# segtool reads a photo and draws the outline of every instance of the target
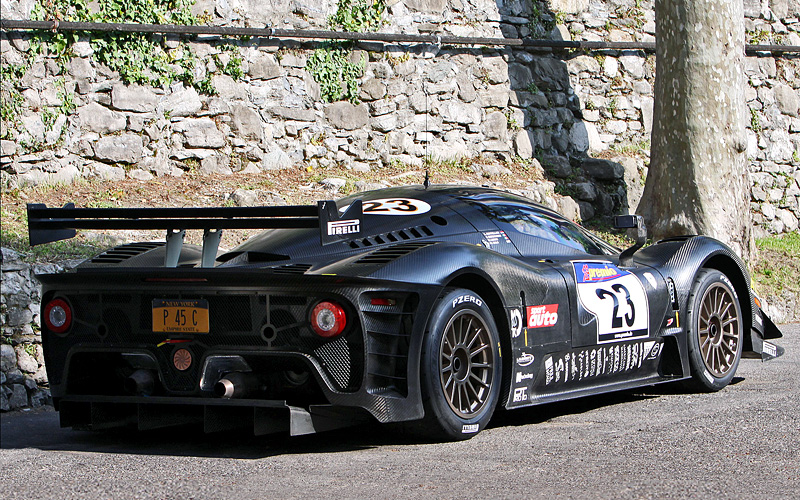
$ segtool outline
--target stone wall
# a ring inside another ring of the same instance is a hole
[[[360,82],[360,103],[321,101],[319,87],[305,67],[317,43],[258,39],[234,41],[200,35],[184,43],[167,36],[163,46],[176,58],[189,49],[201,62],[194,70],[195,81],[209,77],[217,94],[204,94],[179,82],[163,88],[122,84],[118,74],[94,60],[92,44],[85,38],[73,45],[72,57],[61,66],[55,59],[39,56],[16,84],[22,99],[18,124],[2,123],[2,188],[70,182],[83,178],[148,180],[156,176],[176,176],[193,167],[203,172],[227,174],[298,167],[324,168],[336,164],[363,171],[396,162],[419,166],[426,156],[442,159],[486,155],[502,159],[535,157],[542,162],[559,191],[578,199],[582,220],[636,209],[646,171],[652,116],[654,56],[638,51],[551,52],[488,47],[358,43],[350,59],[367,61]],[[553,0],[548,3],[528,0],[388,0],[383,32],[394,32],[518,38],[529,36],[579,40],[654,41],[655,26],[651,0]],[[798,115],[799,59],[762,54],[747,58],[748,101],[751,111],[748,154],[752,160],[753,208],[759,235],[796,230],[800,213],[800,119]],[[245,0],[199,0],[193,10],[207,13],[214,24],[303,29],[324,29],[336,2],[269,2]],[[800,45],[800,0],[747,0],[748,40]],[[2,32],[2,63],[22,64],[31,48],[30,34]],[[2,17],[28,18],[33,0],[3,1]],[[242,76],[236,80],[221,70],[232,57],[241,57]],[[616,160],[625,168],[588,161],[587,155]]]
[[[0,410],[5,411],[28,407],[35,408],[51,403],[41,346],[40,325],[40,287],[34,276],[38,273],[50,273],[59,271],[76,263],[30,265],[20,261],[19,256],[10,249],[2,248],[2,280],[0,288],[0,330],[2,334],[2,342],[0,346]]]
[[[487,155],[502,160],[538,158],[560,193],[574,197],[578,211],[567,215],[588,219],[636,209],[646,173],[653,105],[654,56],[640,51],[553,52],[491,47],[357,43],[350,60],[366,60],[357,103],[321,101],[319,85],[304,68],[317,44],[292,40],[225,40],[202,35],[182,42],[178,37],[164,37],[164,48],[176,57],[188,49],[202,62],[194,68],[195,81],[208,77],[216,92],[207,94],[180,83],[159,87],[123,84],[119,74],[95,60],[89,38],[79,39],[67,61],[39,55],[19,79],[3,79],[2,86],[20,91],[18,122],[0,122],[0,179],[4,190],[19,187],[74,183],[81,179],[141,179],[181,175],[188,170],[224,175],[308,167],[321,170],[338,164],[360,172],[399,162],[419,167],[426,156],[442,159]],[[653,42],[655,31],[652,0],[551,0],[548,4],[526,0],[389,0],[383,32],[498,37]],[[796,230],[800,216],[800,115],[798,102],[800,63],[796,55],[760,54],[746,59],[747,101],[751,111],[748,150],[753,187],[752,206],[758,235]],[[0,327],[3,335],[1,409],[40,405],[48,400],[38,332],[38,288],[31,276],[38,270],[25,265],[4,249]],[[199,0],[193,11],[208,14],[214,25],[314,29],[325,29],[335,1]],[[800,0],[745,0],[749,42],[800,45]],[[1,32],[0,55],[3,65],[24,65],[32,46],[30,34]],[[28,19],[35,0],[5,0],[0,5],[2,18]],[[241,57],[242,77],[234,78],[221,70],[235,57]]]

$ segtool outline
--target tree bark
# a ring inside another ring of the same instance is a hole
[[[743,0],[655,0],[657,63],[654,93],[654,120],[651,145],[651,163],[638,212],[644,216],[651,235],[656,239],[685,234],[707,234],[726,243],[746,260],[754,250],[751,227],[749,177],[746,158],[746,109],[743,65],[744,51],[744,29]]]

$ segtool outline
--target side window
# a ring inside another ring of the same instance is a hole
[[[510,225],[516,232],[560,244],[570,248],[577,252],[586,253],[594,255],[601,255],[606,253],[582,232],[579,227],[564,220],[549,216],[545,213],[537,211],[523,205],[509,204],[495,204],[490,207],[498,221]]]

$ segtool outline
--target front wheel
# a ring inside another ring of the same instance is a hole
[[[737,369],[742,354],[743,326],[740,303],[732,283],[723,273],[712,269],[703,269],[698,273],[689,298],[688,323],[689,330],[688,345],[692,379],[689,384],[692,388],[711,392],[720,390],[729,384]]]
[[[486,426],[491,418],[499,397],[501,382],[501,364],[497,329],[490,311],[484,300],[476,293],[463,289],[446,290],[439,299],[432,315],[424,341],[421,364],[421,372],[425,418],[421,423],[423,431],[430,436],[459,440],[470,438]]]

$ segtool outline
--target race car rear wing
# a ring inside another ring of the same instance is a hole
[[[77,229],[148,230],[167,229],[165,267],[177,267],[186,230],[204,229],[202,256],[202,267],[213,267],[223,229],[319,228],[321,245],[325,245],[359,236],[361,231],[362,203],[358,199],[350,205],[345,213],[340,216],[335,201],[319,201],[316,206],[252,207],[142,208],[75,208],[71,202],[62,208],[48,208],[43,204],[28,204],[27,209],[30,246],[67,239],[74,237]]]

